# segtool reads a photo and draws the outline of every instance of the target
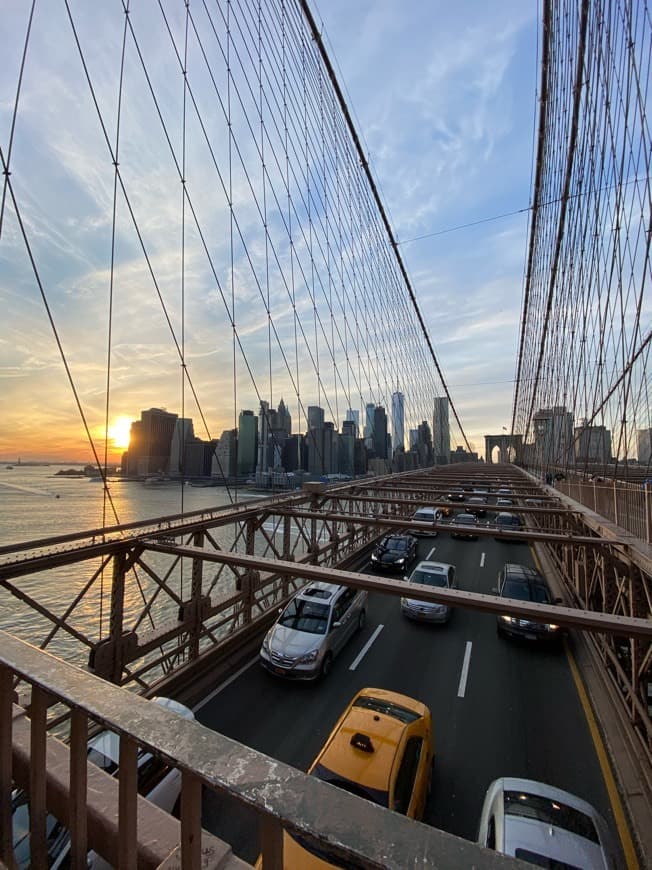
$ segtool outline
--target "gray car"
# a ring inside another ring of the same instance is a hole
[[[429,561],[420,561],[406,580],[408,586],[416,587],[420,586],[446,588],[457,588],[455,577],[455,566],[448,564]],[[417,620],[432,622],[445,622],[450,619],[451,609],[448,605],[421,600],[409,597],[409,589],[401,599],[401,610],[404,616]]]
[[[272,674],[288,678],[311,680],[327,676],[334,658],[356,631],[363,628],[366,618],[367,592],[350,587],[321,582],[311,582],[293,597],[265,637],[260,650],[260,663]]]

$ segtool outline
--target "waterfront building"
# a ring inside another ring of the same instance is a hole
[[[392,411],[391,409],[392,420],[393,446],[394,450],[400,449],[405,447],[405,437],[404,420],[405,412],[404,408],[405,398],[402,392],[397,391],[392,394]]]
[[[269,466],[268,449],[268,443],[270,430],[269,409],[269,403],[264,400],[260,400],[260,410],[258,420],[258,453],[256,469],[257,473],[266,472]]]
[[[646,465],[650,465],[652,460],[652,429],[649,428],[637,430],[637,454],[638,462]]]
[[[371,435],[372,444],[372,448],[377,458],[387,459],[387,418],[385,410],[383,406],[374,406],[372,437]]]
[[[355,438],[359,437],[360,431],[360,414],[359,410],[351,409],[347,409],[346,415],[345,422],[354,422],[355,426],[354,436]],[[344,431],[344,426],[341,430]]]
[[[178,418],[175,423],[174,431],[172,439],[170,451],[169,472],[170,476],[182,476],[187,473],[186,468],[186,447],[195,437],[192,418]]]
[[[238,428],[237,455],[237,475],[249,475],[255,472],[257,456],[258,424],[258,419],[252,410],[242,410],[239,415]]]
[[[237,443],[238,429],[232,429],[223,431],[212,452],[212,461],[210,471],[212,477],[232,479],[236,476],[237,468]]]
[[[373,449],[373,437],[374,423],[375,403],[367,403],[365,409],[365,417],[364,434],[365,444],[368,449]]]
[[[450,438],[449,415],[449,402],[447,397],[435,397],[434,402],[432,436],[432,442],[434,457],[434,463],[437,465],[448,464],[450,460]]]
[[[168,412],[163,409],[152,408],[148,410],[141,411],[141,419],[131,424],[127,469],[127,475],[140,476],[168,473],[170,468],[171,447],[178,415]]]

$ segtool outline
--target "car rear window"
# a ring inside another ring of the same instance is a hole
[[[310,774],[321,780],[384,807],[389,808],[389,793],[385,790],[376,789],[364,786],[338,774],[321,764],[317,764]]]
[[[412,723],[420,718],[420,714],[414,711],[388,700],[375,698],[376,697],[365,695],[360,695],[354,702],[353,706],[368,709],[391,716],[406,724]]]
[[[504,791],[504,808],[506,814],[534,819],[542,822],[568,831],[598,844],[600,841],[594,824],[591,818],[584,813],[563,803],[544,796],[530,794],[518,791]]]
[[[433,521],[435,516],[434,511],[430,510],[419,510],[414,514],[413,519],[424,521]]]
[[[424,570],[417,570],[410,576],[410,582],[437,587],[448,587],[448,575],[442,570],[438,571],[432,570],[428,571]]]
[[[582,870],[582,868],[557,859],[542,855],[523,848],[517,848],[514,856],[528,863],[543,868],[548,868],[548,870]]]

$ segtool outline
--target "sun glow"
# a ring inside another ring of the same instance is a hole
[[[129,447],[130,428],[133,421],[128,417],[122,416],[115,419],[109,427],[108,432],[109,438],[114,448],[125,449]]]

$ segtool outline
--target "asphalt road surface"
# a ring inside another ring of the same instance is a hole
[[[496,636],[496,616],[457,609],[447,625],[431,625],[412,622],[401,615],[399,598],[375,593],[369,596],[366,626],[343,649],[326,680],[313,684],[295,683],[271,676],[255,662],[197,712],[197,719],[205,725],[304,771],[318,752],[342,711],[359,689],[368,686],[394,690],[424,701],[432,711],[435,748],[434,781],[423,822],[475,841],[484,793],[492,780],[502,776],[527,777],[559,787],[588,800],[605,816],[617,838],[613,816],[598,760],[564,650]],[[476,541],[454,540],[446,533],[419,539],[418,558],[455,564],[459,589],[488,593],[496,586],[497,573],[506,561],[535,566],[529,545],[482,538]],[[235,854],[253,863],[259,852],[256,816],[209,792],[204,799],[204,827],[232,844]],[[354,671],[350,667],[379,626],[381,630]]]

